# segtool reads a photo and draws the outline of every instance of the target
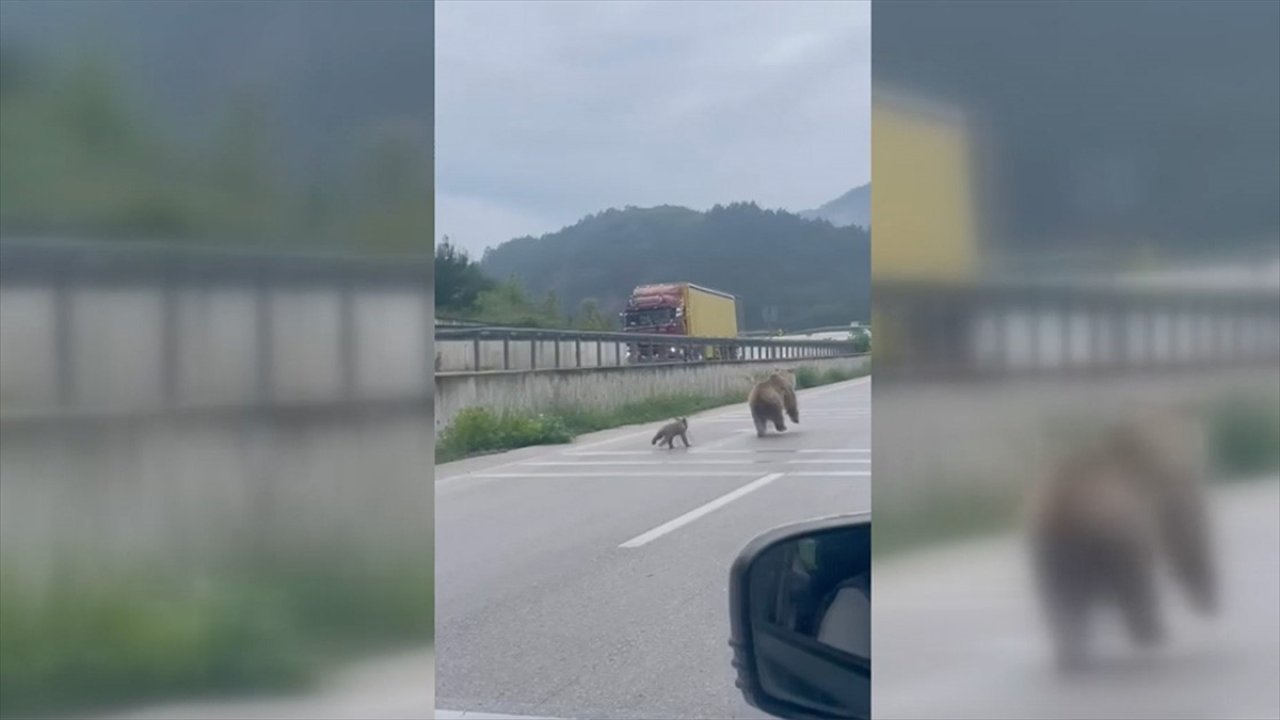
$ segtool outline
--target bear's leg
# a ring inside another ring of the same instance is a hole
[[[1058,667],[1061,672],[1071,672],[1083,669],[1086,663],[1087,623],[1096,586],[1086,564],[1080,562],[1063,538],[1048,539],[1038,548],[1036,573]]]
[[[785,422],[782,408],[777,406],[774,411],[773,423],[777,431],[782,432],[786,430]]]
[[[754,408],[752,408],[752,415],[757,434],[760,438],[764,437],[767,429],[766,418],[762,416],[762,414]]]
[[[1122,613],[1133,641],[1140,646],[1151,646],[1161,641],[1165,635],[1160,612],[1154,564],[1154,558],[1135,549],[1127,553],[1117,553],[1112,559],[1116,562],[1110,567],[1112,584]]]
[[[1091,594],[1081,588],[1074,591],[1060,592],[1048,598],[1052,637],[1055,644],[1058,668],[1064,672],[1074,672],[1082,669],[1086,666],[1087,623],[1091,602]]]

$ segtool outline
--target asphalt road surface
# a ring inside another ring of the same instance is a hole
[[[659,422],[584,436],[572,445],[528,449],[436,467],[436,705],[439,718],[508,716],[567,718],[767,718],[745,704],[734,684],[729,637],[727,586],[729,567],[744,545],[761,532],[789,522],[870,509],[870,377],[799,392],[800,423],[757,439],[745,403],[690,417],[692,449],[659,450],[648,444]]]
[[[952,718],[1058,718],[1069,719],[1280,718],[1280,477],[1215,488],[1212,495],[1223,603],[1219,616],[1208,620],[1190,613],[1185,597],[1167,583],[1162,599],[1168,619],[1168,644],[1149,652],[1135,652],[1115,616],[1098,616],[1096,667],[1078,677],[1065,679],[1054,673],[1047,637],[1032,588],[1024,543],[1017,537],[1002,537],[956,545],[897,560],[877,561],[873,569],[875,583],[873,716],[879,719]]]

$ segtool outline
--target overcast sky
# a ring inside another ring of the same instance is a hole
[[[444,235],[475,254],[515,237],[556,231],[588,214],[612,207],[675,204],[702,210],[721,202],[754,201],[766,208],[810,209],[870,180],[870,3],[848,1],[572,2],[436,2],[436,237]]]

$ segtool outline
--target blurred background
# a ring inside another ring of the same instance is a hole
[[[0,344],[0,716],[256,717],[429,717],[432,708],[433,560],[431,325],[433,10],[429,2],[6,2],[0,5]]]
[[[873,4],[873,322],[875,330],[875,718],[1251,718],[1280,717],[1275,681],[1280,670],[1280,204],[1280,4],[1244,2],[921,2]],[[1106,593],[1087,626],[1064,633],[1068,643],[1087,637],[1086,662],[1062,673],[1048,609],[1098,576],[1123,557],[1119,578],[1156,574],[1156,603],[1132,606],[1138,624],[1163,619],[1164,641],[1141,646]],[[1059,590],[1038,585],[1035,560],[1047,553],[1077,553],[1057,576]],[[1202,582],[1187,593],[1170,571],[1180,559]],[[1142,452],[1125,455],[1121,439],[1142,437]]]

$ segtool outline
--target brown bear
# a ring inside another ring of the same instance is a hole
[[[799,423],[799,415],[793,379],[776,370],[766,379],[755,384],[748,396],[747,400],[759,438],[765,435],[768,423],[772,422],[778,432],[785,431],[784,410],[794,423]]]
[[[1195,467],[1175,460],[1146,428],[1135,423],[1118,426],[1099,446],[1075,454],[1060,464],[1034,497],[1030,521],[1035,576],[1061,670],[1083,668],[1086,658],[1088,616],[1097,605],[1110,601],[1119,607],[1133,642],[1143,647],[1161,642],[1165,633],[1157,590],[1158,561],[1166,558],[1195,609],[1206,615],[1215,612],[1218,600],[1209,534],[1206,500]]]

